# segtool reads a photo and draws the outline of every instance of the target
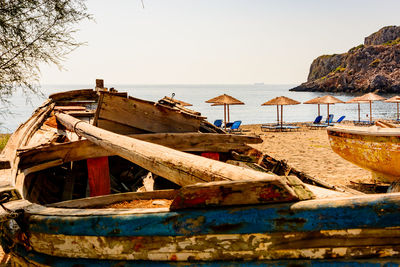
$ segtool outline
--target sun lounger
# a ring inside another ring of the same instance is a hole
[[[265,132],[270,131],[294,131],[300,129],[300,127],[291,125],[261,125],[261,131]]]
[[[336,123],[340,123],[344,120],[345,116],[341,116],[336,122]]]
[[[323,117],[320,115],[316,117],[313,123],[309,123],[305,125],[312,128],[314,125],[318,125],[322,124],[320,123]]]
[[[236,121],[235,120],[232,124],[232,126],[228,129],[226,130],[229,132],[240,132],[241,130],[239,128],[241,124],[242,121],[240,120]]]
[[[320,129],[325,128],[329,126],[332,126],[333,124],[328,125],[327,123],[323,123],[319,124],[309,124],[308,127],[310,127],[312,129]]]
[[[334,115],[333,114],[329,114],[329,116],[326,120],[325,123],[330,124],[333,122]]]
[[[226,128],[231,128],[233,124],[233,122],[227,122],[226,124]]]
[[[333,126],[334,124],[332,123],[334,116],[333,114],[330,114],[328,118],[326,119],[325,123],[311,124],[307,125],[312,129],[321,129],[325,128],[329,126]],[[343,116],[337,121],[341,120],[339,121],[343,120],[344,116]]]
[[[320,115],[316,117],[313,123],[314,124],[319,124],[321,121],[323,117]]]
[[[215,119],[214,124],[215,126],[220,127],[222,126],[222,120],[220,119],[216,120]]]

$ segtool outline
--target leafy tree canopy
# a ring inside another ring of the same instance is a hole
[[[83,20],[92,18],[87,12],[85,0],[0,0],[0,99],[4,100],[8,96],[15,92],[16,88],[21,88],[26,92],[38,93],[38,83],[40,72],[39,63],[52,63],[60,67],[60,64],[67,54],[82,44],[76,41],[73,36],[76,31],[75,25]]]

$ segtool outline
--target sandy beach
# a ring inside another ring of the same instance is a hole
[[[331,150],[326,130],[311,130],[303,126],[300,131],[292,132],[261,132],[259,123],[253,125],[244,125],[243,129],[249,131],[248,134],[254,134],[258,135],[263,139],[263,143],[254,146],[254,147],[271,156],[279,160],[285,160],[293,167],[315,177],[334,185],[350,187],[355,188],[354,184],[350,181],[356,182],[371,183],[375,182],[371,178],[370,172],[363,169],[345,160]]]

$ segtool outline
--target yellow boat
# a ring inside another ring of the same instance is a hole
[[[391,182],[400,180],[400,128],[382,128],[377,126],[367,127],[345,126],[335,126],[327,128],[330,143],[333,150],[343,158],[359,166],[372,172],[373,177],[383,182]]]

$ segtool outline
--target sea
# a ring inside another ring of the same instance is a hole
[[[217,119],[224,119],[223,106],[212,106],[204,101],[223,94],[227,94],[245,103],[245,105],[236,105],[230,106],[230,121],[241,120],[243,124],[275,123],[277,119],[277,106],[260,106],[265,102],[279,96],[286,96],[302,103],[313,98],[325,95],[327,93],[311,92],[293,92],[289,91],[296,84],[281,84],[277,85],[256,83],[254,84],[242,84],[194,85],[116,85],[106,86],[113,87],[119,91],[126,91],[131,96],[152,101],[156,101],[166,96],[171,97],[174,93],[174,98],[193,104],[188,108],[198,111],[211,122]],[[9,100],[9,104],[1,104],[3,112],[0,124],[0,133],[10,133],[16,130],[19,125],[27,120],[33,112],[50,94],[69,90],[93,88],[93,85],[80,85],[41,85],[42,95],[25,95],[18,90]],[[313,121],[318,114],[318,105],[300,104],[283,107],[283,121],[288,123]],[[397,109],[396,104],[377,101],[372,104],[372,114],[373,118],[395,119],[397,115]],[[343,115],[347,116],[344,120],[358,120],[358,109],[357,104],[337,104],[329,106],[329,112],[335,116],[334,121]],[[369,103],[361,104],[361,120],[369,120]],[[330,94],[346,102],[357,95],[341,94]],[[321,113],[326,119],[327,109],[326,105],[321,105]],[[388,98],[394,95],[381,95]]]

